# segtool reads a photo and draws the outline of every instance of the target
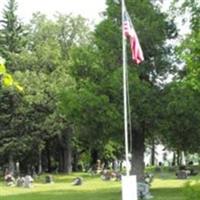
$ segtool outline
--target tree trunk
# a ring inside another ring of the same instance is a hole
[[[70,147],[66,148],[61,148],[59,159],[59,170],[60,172],[71,173],[72,171],[72,155]]]
[[[154,166],[155,164],[155,141],[153,138],[152,142],[151,155],[151,165]]]
[[[9,172],[11,172],[14,176],[15,170],[15,166],[12,154],[10,154],[9,157]]]
[[[77,151],[74,151],[73,155],[73,159],[72,168],[74,172],[77,172],[78,170],[78,166],[79,156]]]
[[[63,167],[64,172],[69,173],[73,172],[72,171],[72,156],[71,145],[72,144],[68,143],[67,148],[63,150],[63,154],[64,158]]]
[[[176,166],[176,152],[173,152],[173,155],[172,166]]]
[[[143,130],[139,130],[141,131],[135,129],[132,133],[132,150],[131,173],[132,174],[137,176],[137,181],[139,182],[144,181],[144,152],[145,148],[144,143],[144,132]]]
[[[91,164],[92,168],[94,168],[95,171],[96,169],[96,168],[98,157],[98,151],[97,150],[93,148],[92,150],[91,148]]]
[[[59,167],[59,171],[69,173],[73,172],[72,171],[72,147],[71,143],[72,137],[72,133],[70,129],[68,129],[67,132],[67,134],[61,135],[58,136],[60,146],[60,150]]]
[[[41,174],[42,172],[42,152],[43,151],[39,150],[38,157],[38,173]]]
[[[177,165],[180,166],[181,162],[181,157],[180,152],[181,151],[177,150]]]
[[[59,153],[59,172],[63,172],[64,171],[63,167],[64,169],[63,164],[64,166],[63,161],[64,163],[63,158],[63,152],[62,148],[60,148]]]
[[[48,141],[46,145],[47,161],[47,164],[48,172],[51,172],[52,170],[51,160],[51,156],[50,149]]]

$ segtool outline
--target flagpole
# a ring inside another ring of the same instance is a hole
[[[127,103],[127,70],[126,53],[126,40],[123,25],[124,20],[125,4],[124,0],[121,0],[121,4],[122,22],[122,51],[123,69],[123,91],[124,109],[124,125],[125,143],[125,150],[126,168],[126,175],[128,176],[130,175],[129,166],[128,149],[128,120]]]

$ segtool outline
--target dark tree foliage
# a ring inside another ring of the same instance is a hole
[[[135,0],[131,1],[126,1],[127,8],[136,30],[144,53],[145,61],[140,66],[136,67],[131,59],[130,52],[128,50],[128,65],[130,66],[129,73],[130,102],[132,106],[132,116],[131,120],[133,125],[132,140],[132,172],[138,175],[138,179],[141,180],[143,176],[144,169],[143,160],[145,138],[152,137],[153,134],[156,133],[155,129],[159,116],[159,100],[160,92],[156,85],[158,79],[163,78],[174,68],[170,56],[172,52],[170,46],[166,46],[166,40],[176,37],[176,29],[173,21],[167,21],[167,15],[160,12],[158,8],[154,6],[151,2],[146,0],[142,1]],[[108,84],[110,78],[115,73],[119,74],[118,78],[120,78],[122,58],[121,33],[121,10],[120,5],[111,0],[107,0],[107,9],[105,13],[105,19],[100,24],[96,26],[95,33],[95,40],[98,50],[98,54],[101,59],[100,66],[106,72],[101,81]],[[115,102],[119,113],[123,114],[122,107],[122,82],[118,87],[118,92],[110,93],[104,88],[104,93]],[[111,91],[115,90],[113,87]]]
[[[0,18],[0,41],[1,45],[0,50],[0,55],[6,59],[9,67],[8,69],[14,71],[12,70],[16,70],[11,62],[11,58],[13,53],[20,53],[24,48],[27,42],[25,37],[26,33],[25,32],[25,28],[18,18],[16,13],[17,9],[17,4],[15,0],[9,0],[3,11],[3,16],[1,20]]]

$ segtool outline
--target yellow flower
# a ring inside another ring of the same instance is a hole
[[[13,79],[11,75],[9,74],[5,74],[3,78],[3,85],[7,87],[14,85],[13,84]]]
[[[5,74],[6,73],[6,69],[4,64],[0,63],[0,75]]]
[[[20,92],[23,92],[24,91],[23,87],[22,87],[17,83],[15,83],[15,85],[16,89]]]

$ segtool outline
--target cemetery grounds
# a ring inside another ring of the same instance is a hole
[[[73,173],[70,175],[64,175],[66,174],[53,175],[54,183],[50,184],[44,183],[45,175],[40,176],[35,180],[33,184],[33,188],[24,188],[10,187],[6,186],[2,179],[0,181],[0,200],[121,200],[121,183],[118,181],[102,181],[99,175],[92,175],[84,173]],[[200,183],[200,175],[195,176],[184,180],[177,179],[174,172],[162,172],[158,173],[155,173],[153,182],[151,186],[151,193],[154,197],[153,200],[200,200],[200,185],[197,185],[197,187],[190,186],[187,184],[196,184]],[[72,185],[72,180],[78,176],[83,178],[83,185],[77,186]]]

